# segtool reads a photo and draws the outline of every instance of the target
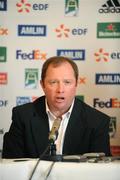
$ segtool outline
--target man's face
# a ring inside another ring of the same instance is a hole
[[[51,111],[52,111],[55,115],[57,111],[58,112],[65,113],[69,108],[72,102],[76,92],[77,84],[74,73],[74,71],[69,63],[66,62],[57,67],[53,67],[52,65],[49,66],[46,73],[46,78],[45,76],[44,82],[41,82],[41,85],[45,94],[47,99],[48,105]]]

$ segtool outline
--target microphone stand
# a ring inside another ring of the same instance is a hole
[[[54,142],[54,141],[50,143],[50,156],[55,156],[56,154],[56,144]]]
[[[34,167],[30,177],[29,180],[32,180],[32,176],[33,177],[38,166],[41,160],[54,161],[52,162],[62,161],[63,159],[62,160],[62,155],[57,155],[56,152],[56,147],[55,140],[56,139],[52,138],[50,139],[49,140],[48,145],[44,152],[43,151],[42,155],[39,156],[39,159],[38,159],[36,164],[35,167]],[[53,164],[50,168],[49,173],[48,171],[47,178],[49,175],[50,171],[51,171],[54,164],[53,162]],[[56,134],[56,138],[57,138],[58,134],[58,131],[56,131],[55,134]],[[48,152],[49,149],[49,154],[45,154]]]
[[[62,155],[58,154],[56,154],[56,145],[53,140],[50,140],[49,144],[49,148],[50,152],[49,155],[47,155],[43,156],[42,160],[45,160],[57,162],[58,161],[62,161]]]

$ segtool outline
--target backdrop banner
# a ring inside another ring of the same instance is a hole
[[[35,100],[38,97],[44,94],[40,86],[40,80],[41,68],[46,59],[52,56],[66,56],[71,58],[78,65],[79,71],[79,84],[77,90],[76,96],[93,107],[107,114],[111,117],[110,128],[110,136],[112,155],[120,155],[120,0],[50,0],[0,0],[0,151],[2,151],[3,138],[3,134],[8,131],[11,123],[12,108]]]

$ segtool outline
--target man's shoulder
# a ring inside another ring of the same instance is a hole
[[[99,111],[101,110],[96,109],[90,105],[85,102],[80,100],[76,98],[76,102],[75,100],[77,107],[76,105],[77,108],[80,107],[81,111],[88,116],[92,117],[93,116],[103,117],[106,118],[110,118],[108,115],[103,112]]]
[[[43,97],[45,96],[40,96],[42,97],[39,97],[35,100],[32,102],[27,103],[13,107],[13,110],[16,111],[26,111],[32,109],[34,109],[35,106],[40,106],[38,105],[43,104],[45,98]]]

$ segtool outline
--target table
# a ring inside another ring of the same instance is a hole
[[[33,180],[68,180],[66,179],[73,180],[120,180],[120,161],[116,161],[107,163],[99,163],[81,162],[77,163],[69,162],[57,162],[53,163],[52,161],[40,161],[39,165],[38,166],[32,179]],[[37,162],[37,159],[19,159],[19,161],[7,159],[1,159],[0,162],[0,180],[29,180],[29,179],[34,168]],[[48,173],[51,166],[52,164],[53,166],[51,171],[47,178],[46,177]]]

